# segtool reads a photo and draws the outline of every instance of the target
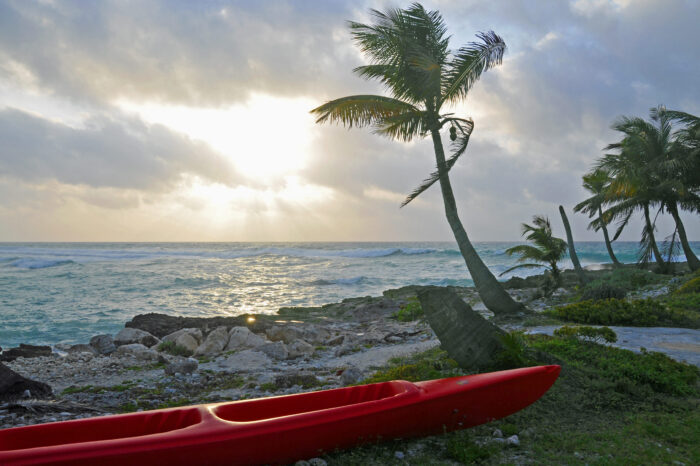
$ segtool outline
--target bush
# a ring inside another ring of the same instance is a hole
[[[615,299],[624,299],[626,295],[626,291],[622,288],[616,287],[606,283],[599,283],[593,282],[584,287],[581,300],[589,300],[596,301],[614,298]]]
[[[611,288],[621,289],[625,292],[633,291],[648,285],[661,283],[667,280],[667,277],[645,270],[634,268],[624,268],[614,270],[601,276],[587,285],[587,288],[597,288],[605,285]]]
[[[578,323],[604,325],[622,325],[648,327],[659,326],[673,326],[689,328],[700,328],[700,313],[687,310],[678,309],[664,304],[664,302],[651,299],[638,300],[630,302],[616,299],[609,299],[601,301],[583,301],[545,311],[545,314],[564,320]]]
[[[398,312],[392,315],[399,321],[402,322],[408,322],[416,320],[423,317],[424,313],[420,304],[417,298],[414,297],[409,299],[407,304],[401,307]]]
[[[700,293],[700,276],[696,278],[693,278],[682,285],[673,293],[675,294],[681,294]]]
[[[700,293],[690,293],[688,294],[682,294],[665,296],[661,301],[672,311],[687,313],[698,316],[700,309]]]
[[[608,327],[575,326],[576,327],[564,326],[554,331],[554,335],[563,338],[581,338],[585,340],[597,343],[613,343],[617,341],[617,336],[615,332]]]
[[[180,356],[187,357],[192,356],[193,352],[186,348],[182,346],[176,344],[172,341],[166,341],[168,342],[163,342],[158,345],[157,350],[163,352],[176,356]]]

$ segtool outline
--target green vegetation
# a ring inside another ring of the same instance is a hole
[[[664,300],[649,299],[630,301],[611,299],[599,301],[585,301],[547,310],[545,314],[565,321],[588,324],[636,326],[644,327],[663,326],[690,328],[700,328],[700,312],[682,308],[678,301],[669,304],[673,298]],[[695,298],[691,294],[690,299]]]
[[[188,357],[192,356],[193,352],[186,348],[182,346],[178,345],[172,341],[166,341],[168,342],[163,342],[158,345],[157,350],[163,352],[176,356]]]
[[[665,275],[657,274],[650,271],[637,268],[621,268],[613,271],[604,273],[600,275],[594,280],[587,284],[583,289],[584,296],[587,290],[592,290],[588,292],[593,294],[593,290],[600,289],[607,287],[619,289],[625,292],[633,291],[651,285],[661,284],[668,281],[670,277]]]
[[[659,353],[637,353],[567,336],[521,335],[524,355],[535,364],[561,364],[563,371],[554,386],[535,404],[507,418],[470,429],[422,439],[393,441],[373,444],[325,456],[329,463],[341,465],[362,464],[471,464],[649,464],[700,464],[700,418],[698,381],[700,374],[697,367],[677,362]],[[435,349],[407,358],[397,359],[366,382],[402,378],[413,380],[446,377],[464,373],[442,350]],[[521,444],[520,448],[512,448],[489,441],[496,427],[506,436],[518,434]],[[394,458],[394,451],[411,452],[405,459]]]
[[[554,291],[561,286],[561,272],[556,264],[566,255],[566,243],[563,239],[552,236],[552,228],[547,217],[540,215],[535,215],[532,219],[533,225],[522,223],[522,234],[535,245],[523,244],[506,249],[506,253],[510,256],[517,254],[519,264],[504,271],[501,276],[516,269],[525,268],[540,268],[544,265],[546,269],[542,286],[542,293],[546,297],[551,296]]]
[[[416,297],[411,297],[413,298],[409,298],[408,303],[400,307],[399,311],[392,315],[396,319],[401,322],[407,322],[414,321],[420,318],[424,318],[423,310],[419,301]]]
[[[696,293],[700,293],[700,277],[696,277],[691,279],[683,284],[675,292],[675,294],[683,294]]]
[[[626,295],[625,290],[605,283],[600,283],[593,286],[587,284],[583,289],[581,300],[586,301],[590,300],[595,301],[610,299],[624,299]]]
[[[466,150],[474,125],[472,119],[455,117],[454,107],[465,101],[468,93],[484,72],[500,64],[506,48],[504,40],[492,31],[477,34],[478,40],[456,50],[450,50],[446,25],[438,11],[426,11],[418,2],[405,9],[390,9],[385,12],[371,10],[375,24],[350,23],[351,33],[356,44],[369,59],[371,63],[354,69],[362,78],[379,80],[392,96],[356,95],[332,100],[310,111],[317,116],[317,123],[339,123],[349,128],[373,126],[378,134],[404,142],[431,136],[437,169],[407,197],[402,206],[406,205],[437,182],[440,186],[447,219],[475,285],[486,307],[496,314],[514,314],[522,310],[522,306],[511,298],[480,258],[469,239],[459,217],[450,179],[449,172]],[[441,131],[448,130],[452,146],[452,155],[446,160]],[[451,113],[441,113],[444,107]]]
[[[613,343],[617,341],[617,336],[615,332],[608,327],[570,326],[563,326],[554,331],[555,336],[566,338],[582,338],[582,339],[597,343]]]

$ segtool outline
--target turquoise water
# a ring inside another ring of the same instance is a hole
[[[249,312],[274,313],[279,307],[317,305],[340,301],[344,298],[380,294],[384,290],[411,284],[472,286],[467,269],[454,243],[417,242],[413,243],[284,243],[265,244],[237,243],[0,243],[0,346],[7,348],[21,343],[82,343],[98,333],[115,333],[136,314],[151,312],[193,316],[236,315]],[[516,263],[503,252],[515,243],[476,243],[479,253],[491,270],[498,274]],[[577,243],[577,250],[583,265],[609,262],[603,242]],[[617,257],[624,262],[635,262],[638,243],[615,243]],[[535,274],[539,270],[521,270],[516,275]],[[700,252],[700,242],[695,242],[692,248]]]

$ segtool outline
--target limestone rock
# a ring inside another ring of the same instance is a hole
[[[177,339],[183,335],[188,335],[194,339],[198,343],[196,344],[201,344],[203,337],[202,331],[197,328],[183,328],[167,335],[162,338],[163,343],[164,342],[172,341],[177,343]]]
[[[69,346],[65,351],[70,354],[77,353],[88,353],[94,355],[98,354],[97,350],[93,346],[86,344],[77,344]]]
[[[258,333],[263,332],[271,325],[271,321],[265,318],[257,319],[253,316],[247,315],[243,315],[232,317],[225,317],[221,316],[213,317],[191,317],[173,316],[157,313],[149,313],[136,316],[124,325],[129,328],[137,328],[147,331],[159,338],[161,338],[178,330],[186,328],[196,328],[200,329],[215,328],[222,326],[229,328],[237,326],[247,326],[254,332]]]
[[[114,342],[116,346],[138,343],[148,347],[156,346],[160,341],[157,337],[143,330],[132,328],[125,328],[120,330],[114,338]]]
[[[280,341],[277,341],[273,343],[267,343],[258,347],[257,350],[265,354],[271,358],[279,360],[283,360],[288,359],[289,355],[288,349],[284,343]]]
[[[303,340],[312,344],[328,344],[328,342],[331,338],[331,333],[326,329],[322,327],[315,325],[306,325],[303,330],[302,335]]]
[[[507,445],[518,446],[520,445],[520,441],[519,440],[518,435],[513,435],[507,438],[506,439],[506,443]]]
[[[46,397],[51,395],[52,391],[51,387],[47,384],[29,379],[24,377],[5,366],[4,364],[0,363],[0,400],[5,401],[11,401],[25,396],[25,394],[28,390],[30,396],[38,398]]]
[[[295,358],[305,356],[312,356],[315,350],[313,346],[305,341],[300,339],[294,341],[288,345],[288,358]]]
[[[90,341],[90,345],[96,350],[98,354],[106,355],[110,354],[116,350],[116,347],[113,340],[112,336],[104,334],[105,335],[99,335],[92,337]]]
[[[173,341],[177,345],[185,348],[192,352],[193,352],[198,348],[201,343],[202,337],[202,333],[200,329],[188,328],[179,330],[163,337],[163,342]]]
[[[159,353],[155,350],[138,343],[119,346],[112,356],[123,357],[132,357],[140,360],[149,361],[158,361],[159,357]]]
[[[362,373],[357,367],[351,366],[342,372],[341,376],[341,380],[344,385],[348,385],[353,384],[357,382],[361,379]]]
[[[265,344],[266,340],[258,335],[252,332],[246,327],[239,326],[237,327],[233,327],[229,333],[229,340],[225,350],[229,351],[247,348],[254,348]]]
[[[196,356],[217,354],[223,351],[227,344],[229,339],[229,335],[226,326],[221,326],[212,331],[201,345],[198,346],[194,352]]]
[[[273,341],[281,341],[285,343],[290,343],[297,339],[301,338],[303,334],[303,330],[295,326],[289,325],[275,325],[266,330],[266,334],[269,340]]]
[[[43,356],[49,356],[52,352],[51,347],[47,346],[40,346],[24,344],[20,344],[19,347],[13,348],[3,351],[0,355],[0,361],[10,362],[20,357],[25,358],[31,358]]]
[[[216,364],[219,368],[234,372],[243,371],[258,371],[258,370],[271,367],[273,364],[272,360],[265,354],[259,351],[249,350],[245,350],[231,355],[224,359],[220,359],[216,361]]]
[[[192,373],[197,370],[198,366],[198,360],[191,358],[188,358],[180,360],[174,361],[170,363],[166,366],[164,370],[165,374],[170,375],[174,375],[178,373],[183,374],[188,374]]]

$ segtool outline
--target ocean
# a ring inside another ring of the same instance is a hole
[[[282,306],[309,306],[337,302],[345,298],[381,294],[384,290],[412,284],[469,286],[473,284],[456,244],[447,242],[364,243],[0,243],[0,347],[7,348],[21,343],[46,344],[86,342],[97,333],[115,333],[134,315],[151,312],[190,316],[238,315],[246,313],[274,313]],[[494,273],[498,274],[515,264],[515,259],[504,253],[507,248],[517,243],[485,242],[475,244],[480,256]],[[603,242],[579,242],[576,249],[583,266],[610,262]],[[618,259],[623,262],[636,261],[637,242],[621,242],[614,245]],[[535,269],[523,269],[500,278],[542,273]],[[692,248],[700,253],[700,242],[694,242]],[[564,268],[572,267],[567,258],[562,264]]]

